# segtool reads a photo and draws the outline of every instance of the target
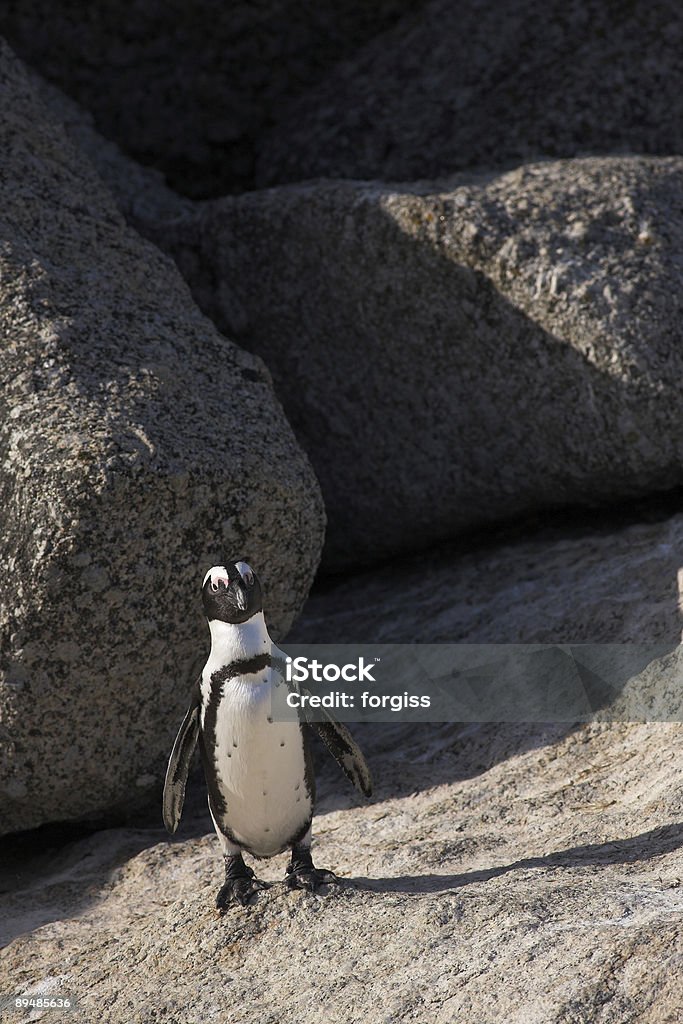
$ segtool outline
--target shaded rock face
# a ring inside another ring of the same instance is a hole
[[[201,306],[220,326],[267,362],[290,420],[320,479],[329,519],[324,565],[334,571],[437,542],[471,527],[552,506],[599,503],[677,486],[683,482],[680,377],[682,217],[679,198],[683,175],[681,158],[589,158],[533,165],[506,174],[405,186],[350,182],[320,182],[212,201],[150,233],[174,255]]]
[[[256,177],[260,186],[324,176],[408,180],[438,176],[473,167],[500,167],[537,158],[625,152],[664,154],[680,152],[683,145],[683,13],[676,1],[623,3],[598,0],[526,0],[513,4],[493,4],[478,0],[455,4],[447,0],[434,0],[426,8],[416,10],[330,72],[324,79],[287,110],[261,142]]]
[[[143,162],[162,169],[177,190],[198,197],[320,176],[406,180],[436,176],[471,167],[499,167],[541,156],[568,156],[589,152],[681,152],[683,18],[674,0],[653,4],[571,0],[494,5],[483,0],[355,3],[300,5],[287,0],[261,0],[257,3],[180,2],[97,0],[84,13],[82,3],[8,0],[0,12],[0,28],[20,55],[95,114],[99,130]]]
[[[20,56],[93,113],[100,131],[142,162],[163,170],[173,188],[196,197],[231,192],[252,185],[260,137],[292,99],[321,80],[336,62],[356,52],[368,40],[418,5],[404,0],[379,0],[371,4],[342,2],[301,5],[290,0],[260,0],[256,3],[201,0],[188,4],[178,0],[137,0],[134,4],[113,0],[97,0],[86,8],[73,0],[57,5],[45,0],[9,0],[0,10],[0,29]]]
[[[123,152],[117,144],[104,138],[95,128],[93,115],[40,75],[25,66],[24,71],[33,90],[48,109],[50,119],[61,126],[69,140],[91,162],[128,224],[144,233],[146,225],[158,225],[187,217],[194,205],[192,200],[180,196],[165,184],[164,175],[158,170],[138,163]]]
[[[683,515],[666,520],[599,532],[588,529],[569,531],[562,535],[546,529],[529,538],[472,548],[469,543],[393,560],[391,564],[328,583],[310,596],[303,615],[287,638],[292,643],[384,643],[563,644],[679,642],[681,636]]]
[[[206,568],[229,557],[248,557],[263,574],[269,616],[276,633],[285,631],[300,608],[316,568],[325,521],[316,480],[273,395],[269,375],[259,360],[232,345],[200,314],[171,262],[129,230],[97,177],[37,99],[15,58],[4,48],[0,51],[2,180],[0,184],[0,307],[2,395],[0,577],[1,714],[0,831],[25,829],[47,821],[97,814],[120,803],[128,806],[157,789],[196,661],[206,651],[208,632],[200,617],[200,585]]]

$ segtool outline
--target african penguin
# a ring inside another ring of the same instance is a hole
[[[311,826],[316,792],[308,736],[310,728],[316,729],[349,779],[367,797],[372,789],[370,774],[362,754],[345,727],[328,715],[326,722],[275,721],[270,710],[276,687],[284,685],[284,654],[273,644],[264,621],[260,581],[248,564],[242,561],[210,568],[202,583],[202,600],[211,636],[211,653],[193,689],[190,705],[177,735],[168,764],[163,797],[163,820],[169,832],[174,834],[180,821],[190,763],[197,740],[207,784],[209,808],[225,861],[225,881],[215,902],[222,913],[233,900],[244,906],[265,885],[244,862],[242,852],[266,859],[290,848],[292,856],[286,870],[287,887],[313,890],[338,878],[331,872],[314,868],[311,855]]]

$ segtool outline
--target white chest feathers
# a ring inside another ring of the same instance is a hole
[[[213,649],[202,676],[201,728],[206,742],[207,770],[212,770],[213,780],[208,780],[217,827],[230,835],[238,844],[257,856],[271,856],[282,851],[310,822],[312,803],[307,783],[303,739],[298,721],[276,721],[272,714],[277,674],[268,666],[220,681],[221,671],[226,665],[270,653],[270,637],[264,650],[255,629],[249,643],[240,642],[239,652]]]

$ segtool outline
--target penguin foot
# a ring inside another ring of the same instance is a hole
[[[246,865],[240,855],[225,857],[226,871],[226,879],[216,898],[216,907],[223,914],[230,904],[236,902],[243,906],[247,906],[252,898],[260,891],[268,888],[269,884],[256,878],[253,870]]]
[[[287,873],[286,882],[287,887],[292,890],[299,889],[315,892],[323,885],[333,883],[339,883],[339,879],[333,872],[326,870],[313,867],[312,869],[295,871]]]
[[[244,907],[248,905],[253,896],[270,886],[266,883],[255,878],[237,878],[225,882],[216,897],[216,906],[222,914],[234,901]]]
[[[331,871],[315,868],[313,864],[310,849],[300,847],[292,850],[292,859],[286,869],[286,885],[290,890],[301,889],[313,892],[317,891],[322,885],[333,883],[339,883],[339,878]]]

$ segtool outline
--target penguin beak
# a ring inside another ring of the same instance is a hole
[[[235,599],[239,610],[243,612],[247,610],[248,604],[248,598],[246,588],[237,580],[235,590]]]

